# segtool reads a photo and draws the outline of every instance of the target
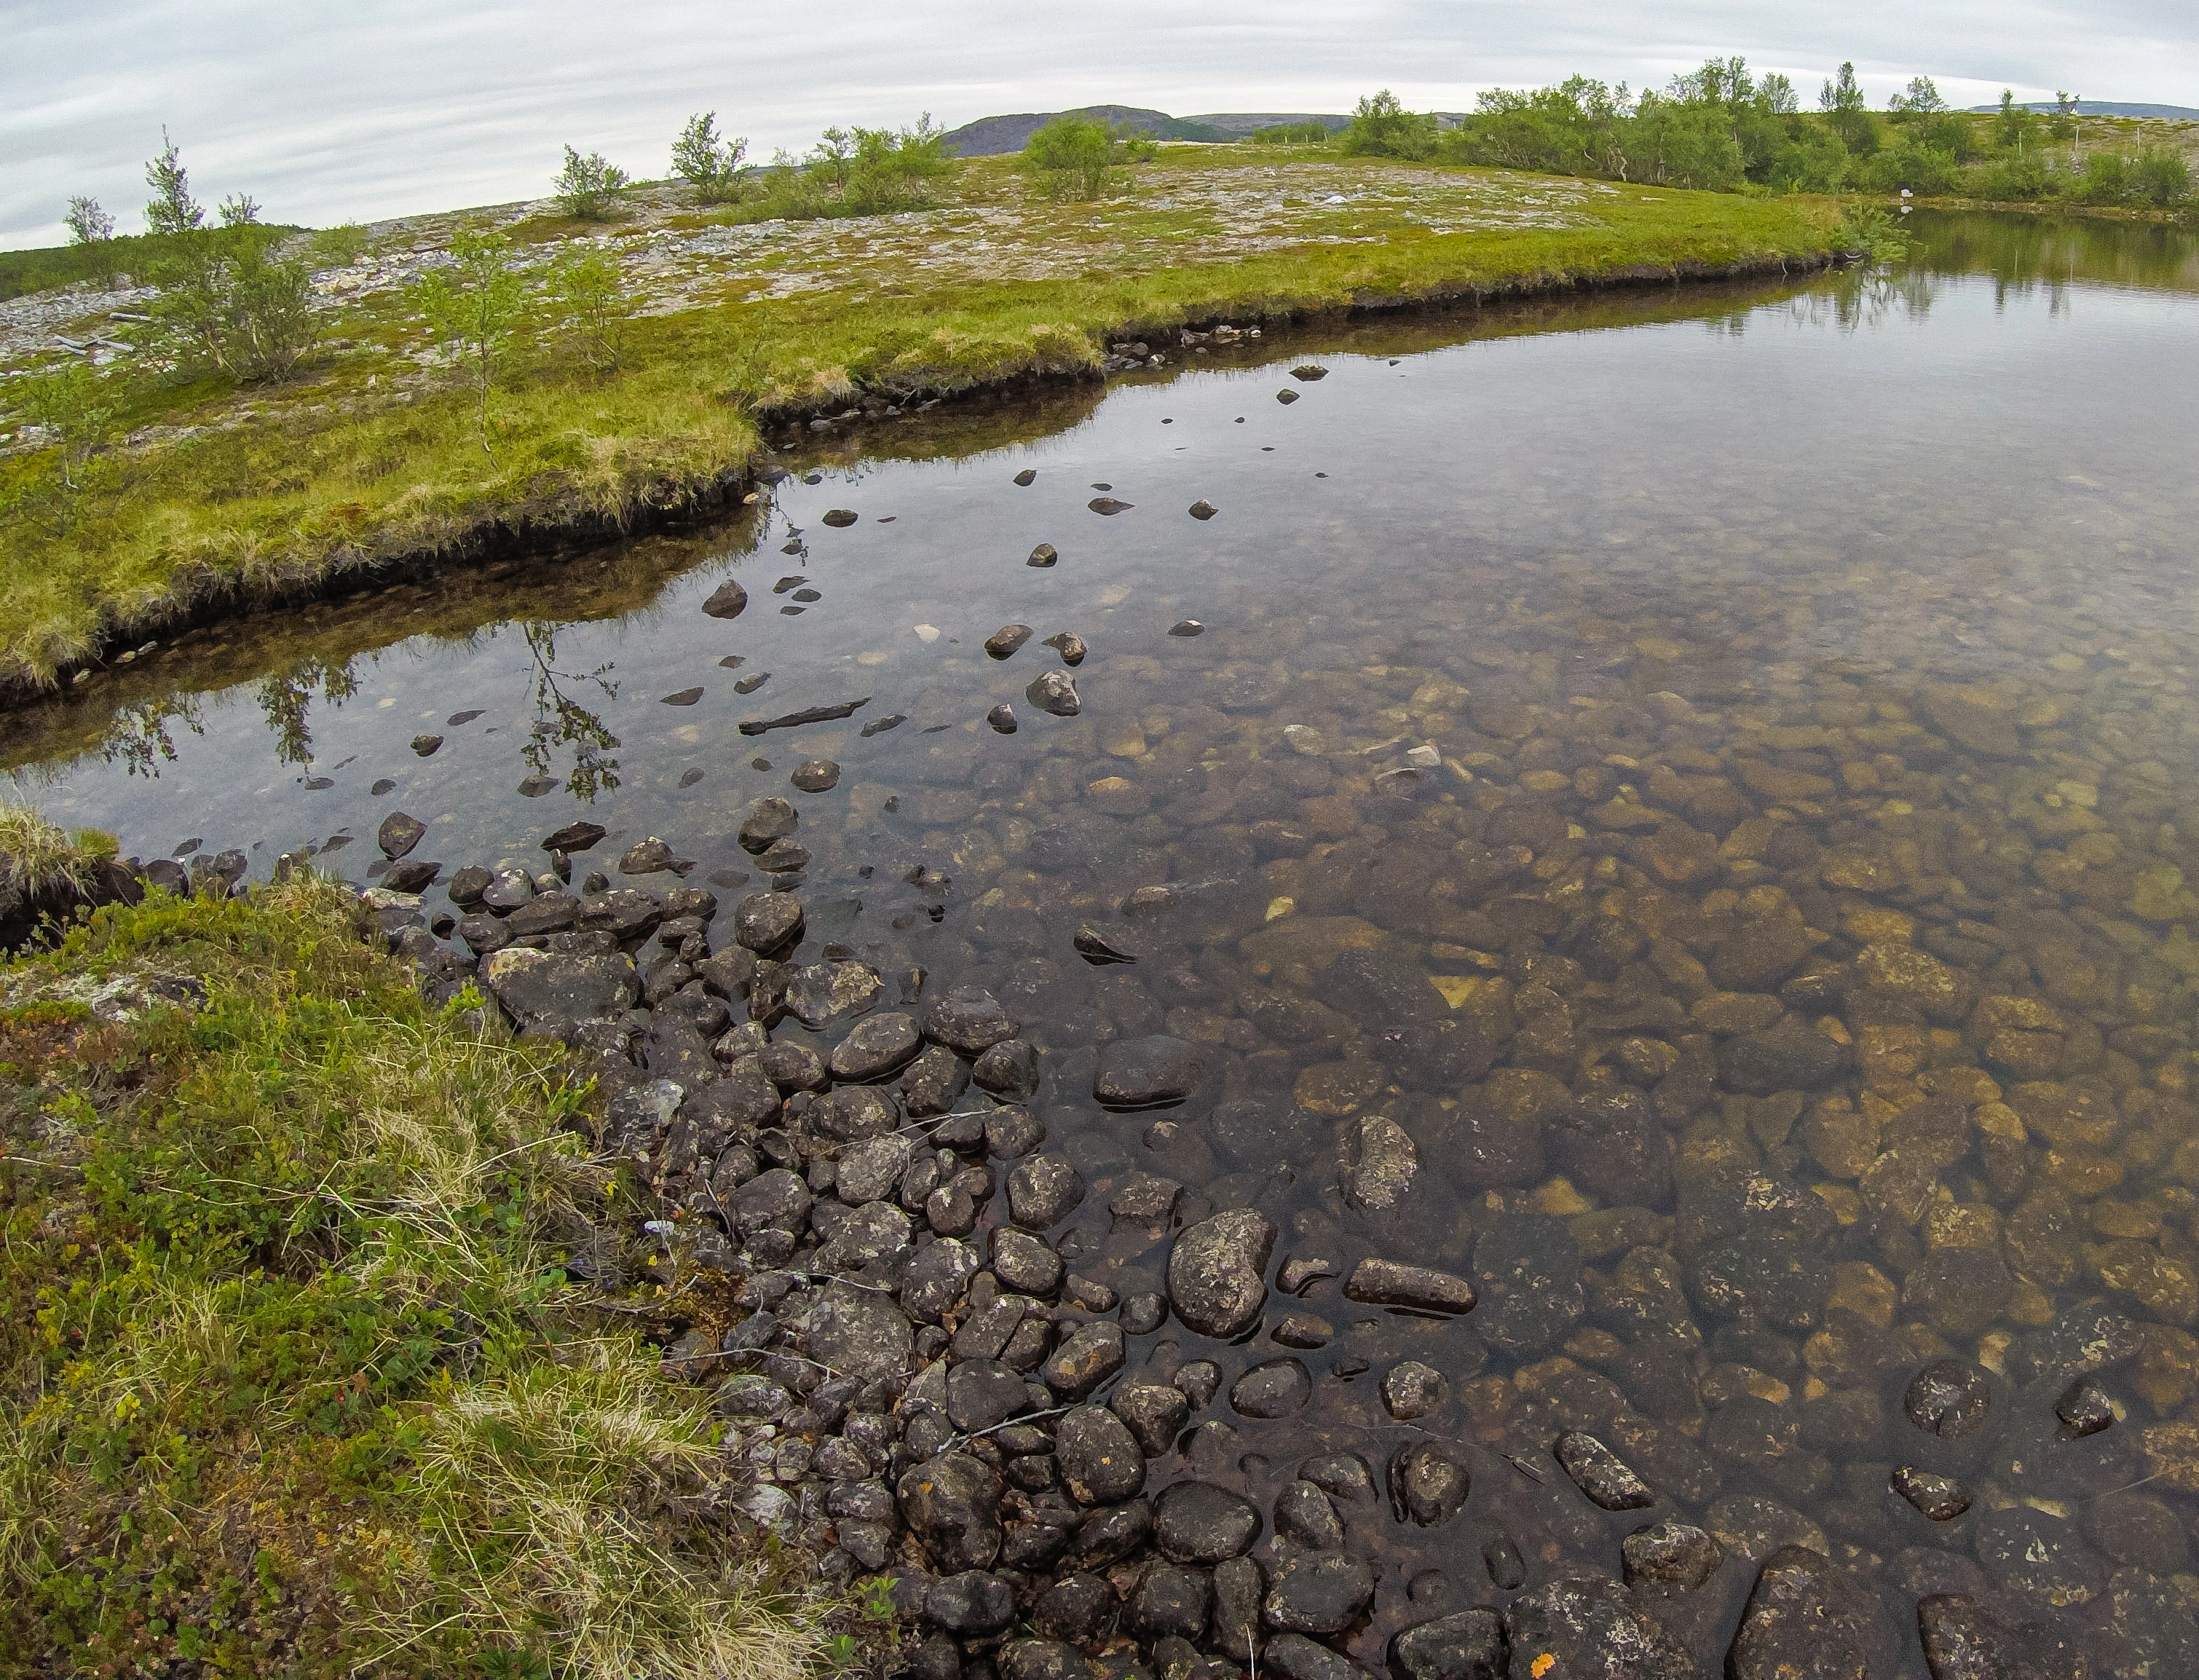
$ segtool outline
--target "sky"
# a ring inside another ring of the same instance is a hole
[[[1122,0],[1070,5],[1053,0],[840,0],[810,7],[693,0],[0,0],[0,249],[58,243],[70,195],[96,196],[127,232],[143,230],[143,169],[167,125],[203,204],[245,191],[275,220],[323,225],[542,195],[569,142],[645,178],[668,173],[668,144],[691,112],[716,109],[722,130],[749,137],[752,159],[806,147],[832,122],[899,126],[927,109],[946,127],[990,114],[1113,102],[1169,111],[1346,111],[1361,95],[1387,85],[1415,108],[1467,109],[1479,90],[1553,83],[1573,73],[1654,86],[1715,55],[1743,54],[1757,71],[1788,73],[1809,100],[1841,60],[1852,60],[1875,106],[1922,73],[1957,106],[2071,91],[2092,98],[2199,105],[2199,8],[2188,0],[1851,0],[1838,8],[1764,0]]]

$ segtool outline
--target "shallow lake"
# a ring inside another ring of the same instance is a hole
[[[1502,1603],[1481,1551],[1502,1533],[1532,1578],[1584,1562],[1615,1572],[1623,1535],[1666,1515],[1708,1527],[1727,1561],[1658,1614],[1712,1670],[1764,1555],[1799,1540],[1869,1584],[1918,1675],[1917,1598],[1975,1591],[2122,1674],[2198,1672],[2199,1107],[2191,1052],[2199,971],[2199,241],[2165,228],[1916,213],[1909,264],[1770,285],[1637,295],[1164,348],[1172,365],[1078,393],[877,423],[785,452],[789,474],[738,522],[200,631],[7,723],[19,795],[144,857],[242,847],[256,875],[305,848],[362,880],[392,811],[427,825],[413,859],[542,870],[541,835],[582,818],[609,830],[574,879],[653,835],[731,904],[770,884],[736,835],[758,796],[794,801],[810,964],[837,946],[901,984],[989,986],[1046,1055],[1035,1111],[1088,1190],[1055,1236],[1071,1269],[1127,1294],[1158,1288],[1167,1233],[1106,1208],[1135,1172],[1182,1184],[1174,1223],[1254,1205],[1280,1228],[1275,1255],[1329,1265],[1251,1339],[1225,1347],[1170,1323],[1134,1341],[1130,1364],[1216,1359],[1223,1388],[1181,1464],[1269,1506],[1309,1457],[1356,1450],[1378,1468],[1416,1438],[1469,1444],[1473,1492],[1440,1529],[1345,1503],[1352,1547],[1380,1572],[1373,1617],[1344,1642],[1364,1662],[1432,1604]],[[1206,1082],[1174,1109],[1110,1115],[1090,1097],[1097,1047],[1163,1034],[1200,1047]],[[1335,1280],[1369,1254],[1473,1275],[1481,1304],[1458,1320],[1354,1305]],[[1605,1438],[1659,1490],[1659,1509],[1608,1515],[1578,1498],[1549,1453],[1566,1427]],[[1949,1357],[1990,1396],[1982,1426],[1923,1430],[1910,1380]],[[1311,1372],[1310,1399],[1281,1420],[1232,1411],[1236,1377],[1280,1356]],[[1936,1522],[1888,1486],[1899,1467],[1952,1479],[1969,1508]],[[2055,1406],[2089,1372],[2119,1420],[2079,1438]],[[1073,677],[1079,715],[1052,715],[1028,692],[1049,671]],[[855,702],[846,717],[744,736],[739,725]],[[1383,1380],[1406,1360],[1441,1376],[1402,1406]],[[1137,961],[1092,965],[1071,945],[1084,927]],[[729,577],[750,597],[737,619],[702,610]],[[839,767],[827,791],[790,785],[813,760]],[[1005,659],[985,639],[1018,623],[1034,633]],[[1088,650],[1072,671],[1046,639],[1065,631]]]

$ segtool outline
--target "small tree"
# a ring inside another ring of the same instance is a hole
[[[219,206],[218,215],[221,225],[225,229],[259,225],[261,206],[248,195],[238,193],[225,198]]]
[[[1950,108],[1936,88],[1936,85],[1931,78],[1921,75],[1911,79],[1905,91],[1893,95],[1889,102],[1890,111],[1927,115],[1944,112]]]
[[[80,487],[85,466],[94,451],[110,435],[114,411],[91,367],[81,363],[73,363],[22,383],[17,400],[25,417],[44,429],[57,445],[59,475],[63,490],[73,493]]]
[[[96,200],[88,195],[78,195],[69,200],[64,220],[73,245],[89,246],[109,240],[114,236],[115,226],[114,218],[104,211]]]
[[[460,233],[451,242],[452,265],[429,271],[415,283],[414,300],[438,340],[452,350],[477,393],[481,440],[485,452],[493,458],[488,431],[488,405],[494,379],[506,353],[524,299],[521,278],[508,267],[511,248],[508,237],[497,234]]]
[[[197,251],[189,254],[153,308],[155,320],[166,329],[181,361],[200,364],[243,382],[279,378],[291,371],[318,341],[318,324],[312,312],[309,269],[304,262],[268,262],[264,242],[238,245],[232,257]]]
[[[628,184],[629,178],[624,171],[609,162],[599,152],[581,156],[569,144],[564,147],[564,164],[553,185],[554,196],[569,216],[584,219],[603,219],[608,216],[611,196]]]
[[[566,312],[566,330],[571,341],[591,367],[602,373],[615,370],[620,360],[624,325],[632,310],[621,271],[610,254],[590,247],[563,254],[552,268],[550,277],[551,295]]]
[[[1876,150],[1878,143],[1878,131],[1851,62],[1843,62],[1835,77],[1824,82],[1818,102],[1829,124],[1852,153],[1863,154]]]
[[[197,229],[203,225],[204,211],[190,193],[185,166],[181,164],[178,150],[163,126],[164,151],[147,164],[145,179],[155,194],[144,210],[149,233],[174,234]]]
[[[309,243],[310,260],[318,268],[330,269],[350,266],[370,249],[372,242],[365,228],[353,221],[314,232]]]
[[[736,200],[739,196],[738,172],[746,154],[746,139],[720,137],[716,131],[714,110],[691,116],[672,149],[673,172],[693,187],[703,203],[715,203]]]
[[[1023,154],[1023,166],[1039,178],[1048,195],[1088,201],[1100,197],[1119,181],[1115,167],[1126,157],[1122,140],[1107,125],[1093,119],[1067,114],[1054,118],[1031,134]]]
[[[1392,92],[1385,89],[1374,96],[1360,98],[1352,121],[1341,137],[1341,149],[1348,155],[1425,158],[1434,150],[1438,127],[1433,117],[1408,112]]]

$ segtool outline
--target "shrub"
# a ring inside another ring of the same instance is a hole
[[[239,193],[224,199],[217,209],[221,227],[228,228],[256,225],[260,223],[260,205],[248,195]]]
[[[1089,201],[1122,186],[1119,166],[1135,160],[1140,150],[1150,155],[1150,141],[1141,149],[1134,148],[1130,137],[1095,119],[1065,114],[1046,123],[1031,135],[1023,152],[1023,167],[1035,178],[1049,197]]]
[[[1958,166],[1954,154],[1904,142],[1881,150],[1859,162],[1854,174],[1855,184],[1867,190],[1889,192],[1905,188],[1922,194],[1941,194],[1951,190],[1958,177]]]
[[[1846,211],[1830,236],[1834,249],[1864,254],[1876,261],[1899,261],[1907,255],[1908,243],[1885,208],[1874,205],[1851,205]]]
[[[716,131],[714,111],[691,115],[673,147],[671,160],[674,172],[694,188],[702,202],[716,203],[737,200],[739,195],[738,173],[748,145],[744,138],[722,137]]]
[[[1266,145],[1284,145],[1309,143],[1324,143],[1331,137],[1327,125],[1317,120],[1309,120],[1303,123],[1274,125],[1253,131],[1250,137],[1253,143]]]
[[[1393,93],[1385,89],[1374,96],[1360,98],[1351,123],[1341,137],[1341,148],[1346,155],[1388,156],[1414,159],[1427,158],[1435,149],[1438,129],[1434,117],[1407,112]]]
[[[491,390],[506,353],[523,300],[523,285],[509,265],[512,248],[505,235],[463,232],[454,237],[449,250],[454,260],[449,266],[427,271],[414,284],[413,300],[438,340],[452,352],[476,393],[480,439],[485,452],[493,456],[487,425]]]
[[[2127,189],[2134,201],[2156,207],[2167,207],[2190,201],[2192,195],[2192,175],[2190,166],[2183,157],[2173,153],[2155,150],[2142,153],[2132,164],[2127,174]]]
[[[26,418],[45,429],[56,448],[59,480],[65,491],[80,488],[84,469],[91,454],[112,435],[114,410],[100,378],[88,365],[73,361],[44,375],[20,382],[11,392],[18,409]]]
[[[111,240],[114,234],[115,224],[114,217],[104,211],[96,200],[87,195],[78,195],[69,200],[64,220],[68,230],[72,244],[87,246]]]
[[[565,335],[590,367],[601,373],[613,370],[619,365],[625,324],[631,310],[622,275],[615,261],[606,253],[586,246],[563,253],[550,271],[551,295],[565,312]]]
[[[564,163],[553,184],[553,195],[567,215],[581,219],[603,219],[608,216],[613,195],[629,183],[627,172],[610,162],[599,153],[580,155],[569,144],[564,147]]]
[[[952,171],[952,160],[945,150],[944,135],[925,113],[915,127],[895,131],[857,127],[852,131],[853,152],[842,177],[841,196],[849,213],[863,215],[893,213],[921,207],[930,201],[931,184]]]
[[[206,367],[243,382],[283,377],[311,351],[319,335],[312,309],[310,271],[304,261],[270,261],[265,240],[235,244],[232,255],[201,243],[189,249],[152,312],[184,365]]]
[[[315,231],[308,244],[309,260],[316,268],[324,270],[350,266],[371,248],[371,240],[365,228],[353,222]]]

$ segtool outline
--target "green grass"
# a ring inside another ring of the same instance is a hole
[[[5,917],[29,901],[84,890],[96,866],[115,854],[117,845],[113,837],[86,830],[71,834],[48,823],[30,808],[0,800],[0,917]]]
[[[55,953],[0,965],[0,1674],[347,1676],[354,1673],[767,1680],[799,1672],[849,1613],[794,1599],[785,1560],[692,1510],[719,1464],[702,1391],[669,1383],[628,1321],[592,1313],[558,1267],[561,1240],[640,1213],[564,1128],[576,1100],[549,1055],[483,1039],[458,1012],[429,1012],[400,965],[369,950],[340,891],[308,877],[231,901],[166,898],[98,913]],[[196,981],[202,1004],[166,1003],[146,985],[156,975]]]
[[[960,392],[1022,375],[1088,373],[1112,336],[1198,320],[1336,311],[1365,300],[1438,297],[1817,255],[1826,250],[1833,211],[1815,201],[1765,201],[1240,147],[1168,148],[1121,202],[1063,205],[1038,200],[1005,160],[968,164],[935,215],[808,224],[743,265],[682,279],[691,306],[630,323],[618,372],[589,376],[546,335],[532,339],[493,405],[493,454],[484,451],[466,395],[445,381],[412,379],[408,405],[365,389],[368,376],[411,376],[401,355],[423,342],[399,296],[354,305],[337,327],[356,347],[283,389],[160,388],[135,392],[124,423],[209,427],[198,435],[108,455],[100,482],[71,498],[55,489],[50,451],[0,459],[0,683],[37,684],[188,604],[453,546],[487,530],[629,519],[646,505],[678,501],[750,464],[759,448],[757,416],[840,405],[860,394]],[[709,226],[685,210],[659,226]],[[1352,197],[1338,208],[1305,181]]]

